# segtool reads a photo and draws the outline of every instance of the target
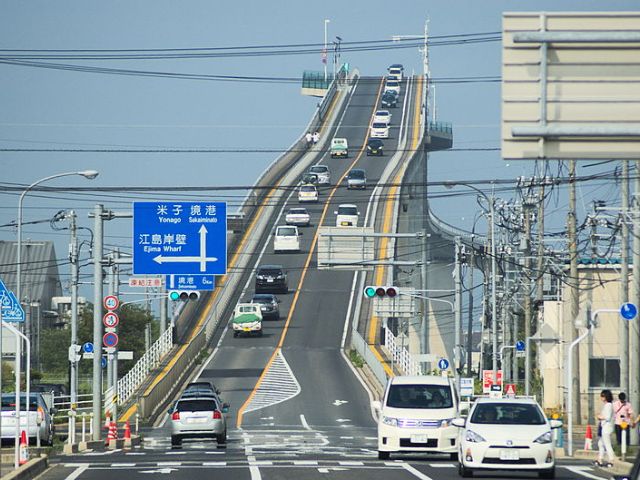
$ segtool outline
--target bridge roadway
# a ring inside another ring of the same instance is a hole
[[[312,217],[312,226],[303,229],[302,252],[294,254],[274,254],[270,235],[257,255],[254,268],[245,272],[246,283],[240,297],[244,301],[252,296],[255,266],[262,264],[281,264],[288,270],[289,294],[280,295],[281,320],[264,322],[264,336],[234,338],[230,328],[225,328],[214,337],[215,349],[194,377],[214,382],[232,407],[228,417],[228,441],[225,449],[216,448],[215,442],[207,440],[184,440],[181,448],[170,448],[170,433],[165,414],[158,427],[146,430],[144,446],[129,451],[95,452],[53,458],[54,467],[42,479],[106,479],[114,476],[130,479],[167,474],[167,478],[236,478],[240,479],[325,478],[329,474],[343,478],[406,479],[457,478],[455,466],[447,457],[406,456],[397,461],[385,462],[377,460],[376,427],[370,404],[370,396],[342,351],[354,272],[317,270],[316,265],[317,225],[335,225],[334,211],[339,203],[354,203],[359,206],[361,226],[371,194],[371,187],[363,191],[347,191],[344,177],[350,168],[366,168],[369,184],[373,187],[397,147],[401,123],[406,130],[417,122],[415,98],[408,98],[404,109],[405,94],[420,95],[419,89],[408,89],[405,80],[399,107],[393,110],[391,138],[385,141],[386,151],[384,157],[366,157],[365,148],[371,116],[379,104],[383,79],[366,77],[359,80],[338,123],[335,136],[348,138],[351,156],[347,159],[332,159],[327,152],[318,152],[316,163],[329,165],[332,185],[322,188],[319,203],[307,207]],[[281,211],[298,205],[296,190],[292,190]],[[559,478],[575,478],[567,469]],[[283,213],[273,224],[283,224]]]

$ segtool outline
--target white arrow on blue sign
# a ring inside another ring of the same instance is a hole
[[[7,289],[4,283],[0,279],[0,303],[2,311],[2,320],[9,322],[25,322],[25,313],[22,306],[15,296],[13,292]]]
[[[622,304],[620,308],[620,314],[624,319],[629,320],[633,320],[637,315],[638,311],[636,305],[632,303],[627,302],[627,303]]]
[[[226,274],[227,251],[227,211],[225,202],[133,202],[133,274],[153,274],[222,275]]]
[[[82,346],[82,348],[83,352],[87,353],[91,353],[95,350],[94,349],[93,343],[89,342],[85,342]]]
[[[515,347],[516,351],[523,352],[521,351],[525,351],[525,342],[521,340],[520,340],[516,342]]]
[[[438,368],[441,370],[445,370],[449,368],[449,361],[445,358],[441,358],[438,362]]]

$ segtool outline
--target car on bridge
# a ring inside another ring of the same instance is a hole
[[[271,294],[254,294],[251,300],[251,303],[260,304],[261,312],[264,319],[270,319],[277,320],[280,318],[280,314],[279,307],[280,301],[275,295]]]
[[[295,207],[289,209],[285,217],[285,223],[289,225],[304,226],[310,226],[310,216],[306,208],[300,207]]]
[[[309,184],[304,184],[299,187],[298,196],[298,202],[318,202],[318,191],[315,185]]]
[[[388,67],[388,76],[397,79],[398,81],[402,81],[403,75],[404,68],[402,64],[393,64]]]
[[[260,304],[252,303],[238,303],[234,310],[231,323],[233,331],[233,336],[237,337],[242,334],[245,335],[253,335],[262,336],[263,332],[262,327],[262,313]]]
[[[287,252],[300,252],[300,236],[302,235],[299,231],[297,226],[286,225],[284,226],[281,225],[276,227],[274,235],[273,245],[274,253]]]
[[[173,407],[169,409],[171,429],[171,446],[180,446],[184,438],[215,438],[218,448],[224,448],[227,437],[227,428],[225,415],[230,407],[215,397],[207,396],[206,397],[186,398],[179,399]]]
[[[325,165],[314,165],[309,168],[308,172],[317,175],[318,179],[318,184],[330,184],[331,173],[329,167]]]
[[[382,400],[373,402],[374,409],[379,413],[378,430],[378,459],[389,459],[391,454],[405,452],[446,453],[457,459],[458,449],[458,429],[450,424],[458,415],[459,407],[452,379],[430,375],[423,376],[397,376],[389,379]]]
[[[373,119],[373,123],[385,123],[389,125],[391,121],[391,113],[387,110],[377,110],[374,115]]]
[[[375,155],[378,156],[383,156],[383,150],[384,144],[382,140],[374,138],[369,138],[367,145],[367,156]]]
[[[255,278],[255,293],[288,293],[288,285],[287,274],[282,266],[283,265],[263,265],[258,267]]]
[[[370,130],[370,138],[389,138],[389,125],[386,123],[381,123],[372,123]]]
[[[347,183],[347,189],[366,189],[366,182],[367,182],[365,170],[361,169],[353,169],[349,171],[346,179]]]
[[[381,106],[387,108],[396,108],[398,101],[398,93],[393,90],[389,90],[384,92],[381,99]]]
[[[348,158],[348,142],[346,138],[333,138],[331,142],[330,151],[330,156],[333,158],[337,157],[341,157]]]
[[[387,79],[384,88],[385,92],[388,91],[394,91],[398,94],[400,94],[400,82],[394,79]]]
[[[359,217],[359,212],[357,206],[353,204],[340,204],[335,212],[336,218],[336,226],[341,227],[353,227],[357,226]]]
[[[498,470],[519,471],[537,471],[541,478],[555,478],[555,449],[553,441],[552,428],[558,428],[563,424],[558,420],[548,420],[539,404],[532,397],[517,397],[491,398],[481,397],[474,402],[467,418],[456,418],[452,424],[461,429],[459,447],[459,474],[464,477],[471,477],[475,471]]]

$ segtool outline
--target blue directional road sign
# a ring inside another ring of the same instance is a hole
[[[624,319],[628,320],[632,320],[637,316],[638,310],[635,304],[631,303],[624,303],[620,308],[620,314]]]
[[[521,340],[520,340],[516,342],[515,347],[516,351],[523,352],[521,351],[525,351],[525,342]]]
[[[13,292],[7,289],[4,283],[0,279],[0,304],[2,311],[2,320],[9,322],[25,322],[25,313],[22,306],[15,296]]]
[[[94,349],[93,343],[89,342],[87,342],[83,344],[82,347],[83,352],[87,353],[91,353],[95,350]]]
[[[438,368],[441,370],[445,370],[449,368],[449,362],[447,359],[443,358],[441,358],[438,362]]]
[[[101,359],[101,368],[103,369],[107,367],[107,359],[104,355]]]
[[[167,275],[165,285],[168,290],[188,290],[209,291],[213,291],[215,287],[215,277],[212,275]]]
[[[227,251],[226,239],[227,235],[227,223],[226,202],[133,202],[133,274],[153,274],[226,275]]]

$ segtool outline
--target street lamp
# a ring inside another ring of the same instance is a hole
[[[487,202],[489,206],[491,241],[491,248],[492,288],[492,294],[491,298],[493,329],[492,335],[493,351],[492,366],[494,382],[497,382],[498,368],[498,333],[496,307],[496,263],[495,240],[495,235],[494,198],[490,199],[485,193],[476,187],[468,183],[451,181],[444,184],[446,188],[450,189],[457,185],[465,186],[475,191],[483,197]]]
[[[86,171],[70,172],[57,174],[43,178],[29,185],[20,195],[18,208],[17,235],[17,249],[16,282],[16,292],[18,301],[22,302],[21,292],[22,254],[22,213],[23,201],[26,194],[36,186],[44,182],[54,179],[67,176],[79,175],[91,180],[98,176],[99,172],[94,170],[84,170]]]

